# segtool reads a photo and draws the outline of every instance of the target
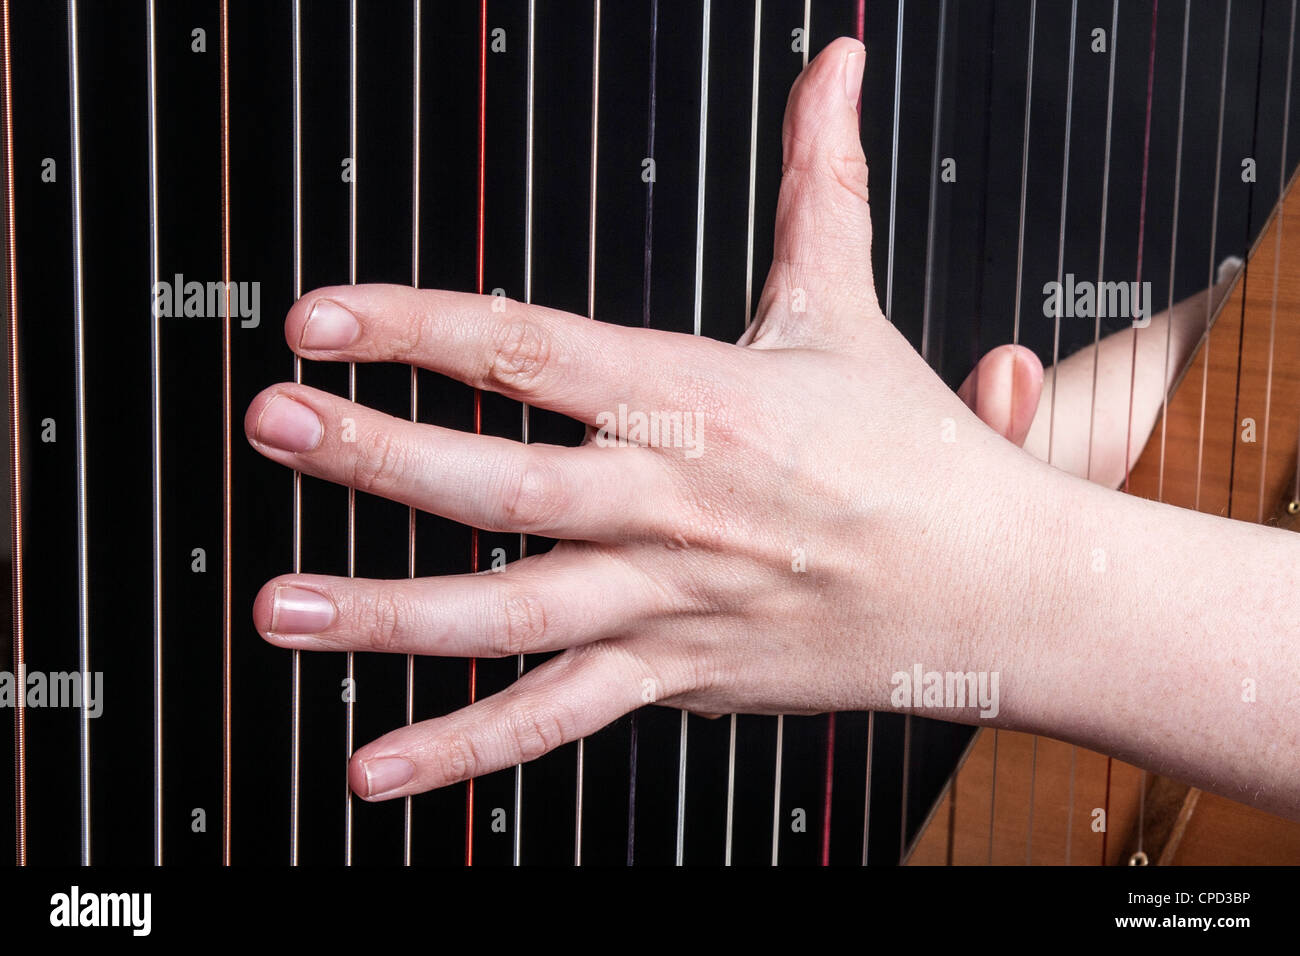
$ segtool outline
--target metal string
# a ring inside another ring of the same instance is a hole
[[[483,0],[480,5],[478,136],[477,223],[476,266],[476,292],[481,296],[484,292],[485,244],[486,122],[487,0]],[[465,866],[473,866],[475,783],[474,777],[466,782]],[[471,657],[468,663],[468,703],[472,705],[477,700],[477,658]],[[476,387],[473,391],[473,417],[475,435],[482,434],[482,393]],[[471,528],[470,564],[472,573],[477,574],[479,570],[479,529]]]
[[[1227,0],[1225,8],[1224,35],[1221,62],[1220,92],[1213,200],[1210,233],[1209,277],[1207,285],[1215,285],[1217,231],[1220,182],[1222,159],[1223,132],[1232,0]],[[1206,334],[1203,346],[1204,353],[1194,505],[1194,510],[1200,511],[1201,476],[1203,461],[1204,439],[1210,346],[1209,333],[1213,318],[1214,307],[1213,296],[1208,295],[1206,305]]]
[[[163,819],[162,596],[162,466],[159,314],[154,307],[151,311],[150,336],[151,378],[151,461],[152,533],[153,695],[153,821],[154,865],[161,866],[163,857]],[[154,0],[146,0],[149,114],[148,118],[150,288],[155,288],[160,279],[158,228],[156,37]]]
[[[72,196],[74,302],[74,363],[75,385],[77,528],[79,665],[83,687],[89,686],[89,656],[90,652],[88,541],[86,484],[84,338],[83,331],[84,307],[82,258],[79,69],[77,37],[77,0],[68,0],[68,27],[71,142],[73,174]],[[82,866],[91,864],[91,837],[90,718],[83,694],[80,718],[79,748],[80,762],[80,853]]]
[[[944,58],[948,5],[947,0],[941,0],[936,45],[935,85],[933,103],[933,122],[931,142],[930,183],[927,229],[922,332],[920,354],[927,364],[931,363],[929,352],[933,289],[933,269],[936,217],[941,114],[944,79]],[[910,765],[910,748],[912,733],[912,715],[907,713],[904,717],[904,731],[902,761],[902,783],[900,807],[900,830],[899,863],[906,855]]]
[[[1289,129],[1289,117],[1293,71],[1297,1],[1292,0],[1283,113],[1283,128],[1279,167],[1279,208],[1275,230],[1274,271],[1270,311],[1269,354],[1266,377],[1265,394],[1265,404],[1258,499],[1257,522],[1262,523],[1264,518],[1269,433],[1278,294],[1281,269],[1282,232],[1285,219],[1282,202],[1285,197],[1287,185],[1287,152]],[[1294,491],[1293,500],[1300,500],[1300,487]],[[1300,461],[1297,465],[1297,483],[1300,483]]]
[[[413,38],[412,185],[411,284],[413,288],[419,288],[421,151],[421,0],[413,0],[412,34]],[[406,795],[403,801],[403,865],[410,866],[412,862],[413,807],[412,796]],[[415,656],[409,653],[406,658],[405,719],[409,727],[414,721]],[[408,510],[408,579],[416,578],[416,509],[412,505]],[[417,365],[410,366],[410,420],[418,423],[418,382]]]
[[[600,52],[601,8],[600,0],[594,0],[593,7],[592,95],[591,128],[589,218],[587,293],[588,318],[594,318],[596,254],[596,206],[597,200]],[[582,859],[585,740],[580,738],[577,742],[575,836],[574,863],[581,866]]]
[[[939,150],[941,129],[941,112],[944,76],[944,57],[948,4],[947,0],[941,0],[936,45],[935,87],[933,113],[934,117],[931,142],[930,183],[927,229],[925,278],[922,335],[920,352],[925,361],[930,364],[929,347],[933,291],[933,267],[937,198]]]
[[[630,716],[629,739],[628,800],[626,849],[626,865],[632,867],[635,861],[637,777],[639,749],[639,710],[634,710]],[[645,328],[651,327],[651,291],[653,236],[654,179],[653,175],[646,184],[645,228],[643,254],[642,323]],[[655,135],[657,104],[657,70],[658,0],[651,0],[647,142],[647,157],[653,161],[655,153]]]
[[[292,0],[292,49],[293,71],[292,96],[293,154],[293,266],[293,297],[296,302],[302,296],[302,135],[301,112],[301,19],[300,0]],[[291,866],[297,866],[299,860],[301,720],[301,651],[295,648],[291,653],[290,725],[290,836],[289,861]],[[293,473],[292,496],[292,560],[294,574],[301,574],[302,530],[302,473],[295,469]],[[294,382],[302,384],[302,359],[295,353],[293,360]]]
[[[1247,251],[1241,272],[1241,300],[1232,426],[1233,438],[1230,455],[1229,468],[1227,517],[1232,517],[1232,506],[1235,489],[1237,446],[1235,435],[1240,412],[1242,360],[1246,325],[1246,310],[1251,253]],[[1257,155],[1260,94],[1263,69],[1264,38],[1264,19],[1265,11],[1261,10],[1260,30],[1258,36],[1251,147],[1249,155],[1253,157]],[[1248,191],[1245,239],[1244,246],[1249,251],[1251,244],[1255,193],[1254,183],[1250,183]],[[1285,166],[1285,155],[1281,163]],[[1279,221],[1282,212],[1279,208]]]
[[[535,12],[535,0],[528,0],[528,29],[526,105],[525,235],[524,276],[524,302],[530,305],[532,301],[533,200],[533,152]],[[512,845],[512,866],[521,865],[523,798],[523,768],[521,764],[515,766],[514,805],[515,822]],[[529,406],[524,402],[521,407],[521,439],[524,444],[529,443]],[[519,653],[516,663],[516,679],[522,677],[525,667],[524,653]],[[527,557],[527,533],[520,533],[520,559]]]
[[[1104,271],[1104,264],[1109,191],[1115,68],[1117,44],[1118,0],[1113,0],[1112,23],[1110,34],[1110,50],[1102,193],[1100,214],[1097,288],[1101,288]],[[1092,458],[1098,375],[1101,317],[1098,308],[1095,323],[1087,460],[1085,477],[1091,481]],[[1109,819],[1110,805],[1110,784],[1113,764],[1113,760],[1108,754],[1104,803],[1104,819]],[[1101,864],[1105,864],[1108,831],[1103,828],[1101,846]]]
[[[1064,262],[1068,191],[1074,72],[1077,29],[1077,0],[1072,0],[1067,79],[1067,93],[1062,166],[1062,179],[1059,221],[1057,282],[1059,287],[1064,277]],[[1052,376],[1051,398],[1049,403],[1048,464],[1052,463],[1054,447],[1054,428],[1057,391],[1057,369],[1060,357],[1060,323],[1062,311],[1060,298],[1058,296],[1054,319]],[[1072,746],[1067,810],[1066,863],[1069,863],[1072,837],[1075,772],[1077,756],[1077,747]]]
[[[1140,199],[1138,244],[1135,283],[1135,288],[1141,289],[1141,282],[1145,232],[1146,204],[1149,168],[1150,132],[1154,90],[1154,72],[1157,36],[1158,12],[1158,0],[1153,0],[1151,33],[1148,66],[1147,98],[1144,128],[1143,169]],[[1124,491],[1128,491],[1130,467],[1130,451],[1132,432],[1132,422],[1137,370],[1137,332],[1135,328],[1132,344],[1129,407],[1127,421],[1125,448]],[[1143,859],[1144,827],[1147,775],[1146,769],[1142,769],[1139,778],[1139,796],[1137,850],[1134,859]],[[1147,302],[1149,320],[1152,303]],[[1105,853],[1103,849],[1103,866],[1105,863]]]
[[[892,301],[894,288],[895,234],[897,214],[897,197],[900,120],[900,108],[905,0],[898,0],[896,27],[895,69],[892,126],[891,175],[887,254],[885,315],[889,321],[893,321]],[[867,866],[869,857],[871,793],[875,723],[874,712],[867,712],[867,752],[865,772],[862,858],[862,865]]]
[[[161,361],[159,342],[159,316],[154,308],[149,323],[149,416],[152,468],[153,530],[153,865],[162,866],[162,402],[159,384]],[[159,278],[159,140],[157,136],[157,52],[153,0],[148,0],[146,7],[148,50],[149,124],[149,287],[154,287]]]
[[[747,331],[752,321],[753,265],[755,221],[756,175],[760,56],[761,42],[762,0],[755,0],[754,9],[751,94],[751,110],[747,222],[745,300],[744,324]],[[727,805],[724,856],[724,866],[732,865],[735,798],[735,771],[738,728],[738,716],[733,713],[730,717],[728,752]]]
[[[222,267],[225,307],[222,326],[223,495],[222,516],[223,553],[222,570],[222,647],[223,669],[222,693],[223,781],[223,864],[229,865],[231,860],[233,776],[232,757],[232,711],[233,689],[232,664],[232,579],[233,557],[232,521],[233,513],[232,484],[232,426],[230,284],[231,276],[229,87],[228,0],[220,0],[222,179]]]
[[[1172,319],[1175,291],[1175,276],[1181,183],[1188,55],[1188,44],[1190,17],[1190,0],[1185,0],[1178,116],[1178,122],[1170,253],[1170,267],[1168,287],[1168,310]],[[1161,436],[1157,490],[1157,501],[1163,502],[1163,490],[1168,426],[1168,388],[1163,390],[1161,417]],[[1167,383],[1172,350],[1172,321],[1166,324],[1166,344],[1163,381]]]
[[[349,0],[349,153],[352,160],[352,175],[349,185],[348,260],[349,284],[355,285],[357,280],[357,180],[358,176],[357,137],[357,0]],[[346,679],[350,694],[345,704],[346,736],[346,757],[350,758],[354,748],[355,710],[355,653],[350,650],[346,654]],[[355,578],[355,489],[349,485],[347,499],[347,577]],[[345,865],[350,866],[352,862],[353,838],[353,793],[345,771],[344,780],[345,808]],[[357,402],[356,375],[356,362],[348,362],[348,397],[350,402]]]
[[[1027,201],[1027,184],[1032,104],[1037,0],[1031,0],[1025,90],[1025,107],[1022,137],[1022,158],[1018,228],[1015,301],[1013,317],[1013,347],[1019,344],[1022,302],[1024,243]],[[1030,790],[1028,805],[1026,864],[1032,863],[1033,825],[1038,739],[1035,734],[1032,743]],[[996,781],[996,757],[999,731],[993,728],[994,748],[993,781]],[[991,809],[989,858],[991,863],[993,835],[992,813]],[[996,793],[995,784],[991,796],[995,800]],[[1014,370],[1012,388],[1014,393]],[[952,795],[955,802],[955,787]]]
[[[23,521],[21,470],[22,448],[20,428],[21,372],[18,329],[18,312],[13,143],[11,60],[9,0],[0,0],[0,29],[3,41],[4,202],[5,206],[7,299],[9,323],[9,407],[11,467],[10,481],[13,620],[13,652],[16,681],[20,688],[26,688],[25,628],[24,622]],[[15,842],[16,865],[25,866],[27,862],[26,829],[26,747],[25,694],[19,693],[14,724]]]
[[[703,10],[697,186],[697,218],[694,297],[694,335],[701,335],[704,224],[707,153],[711,0],[704,0]],[[676,838],[676,866],[682,866],[684,861],[684,845],[689,711],[682,710],[680,725]],[[805,31],[805,62],[807,56]],[[805,26],[808,15],[805,7]]]

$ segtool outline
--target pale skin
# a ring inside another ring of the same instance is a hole
[[[614,325],[514,301],[494,312],[490,296],[374,285],[320,288],[296,302],[285,321],[288,345],[306,360],[411,363],[589,423],[616,407],[702,413],[703,455],[687,459],[680,448],[524,445],[395,419],[303,385],[277,384],[255,398],[245,417],[250,442],[277,463],[479,527],[560,538],[552,552],[516,562],[500,573],[389,581],[288,574],[267,582],[253,606],[257,630],[278,647],[488,657],[563,650],[505,691],[447,715],[397,729],[357,749],[348,768],[354,792],[370,801],[403,797],[531,760],[641,707],[648,687],[657,703],[704,713],[816,713],[837,710],[890,710],[891,676],[920,662],[926,670],[999,671],[1001,698],[997,719],[982,722],[976,710],[926,710],[925,715],[1052,735],[1268,809],[1300,818],[1300,587],[1300,536],[1130,498],[1044,463],[1016,446],[1033,433],[1042,369],[1025,350],[995,349],[960,396],[947,389],[881,313],[871,269],[867,175],[854,113],[865,55],[856,40],[834,41],[796,81],[787,110],[774,257],[752,328],[739,345]],[[1088,416],[1065,362],[1058,381],[1056,442]],[[1242,702],[1242,679],[1256,680],[1258,700]],[[792,289],[804,289],[807,311],[791,311]],[[343,442],[343,418],[355,421],[356,441]],[[1106,551],[1107,572],[1092,570],[1096,548]],[[796,548],[805,555],[806,571],[792,569]],[[951,418],[957,441],[941,440]]]

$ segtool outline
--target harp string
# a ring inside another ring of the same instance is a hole
[[[232,523],[233,511],[232,486],[232,429],[230,283],[231,278],[229,77],[228,0],[220,0],[221,96],[222,273],[225,306],[222,324],[221,354],[222,360],[223,467],[222,476],[222,526],[223,548],[222,573],[222,679],[223,807],[222,847],[224,865],[231,864],[232,810],[233,781],[232,770],[232,579],[233,557]]]
[[[1224,114],[1231,19],[1232,0],[1228,0],[1225,7],[1224,36],[1221,60],[1218,124],[1216,148],[1214,186],[1210,235],[1209,275],[1207,286],[1214,286],[1216,266],[1216,248],[1223,137]],[[1213,295],[1209,295],[1206,302],[1205,337],[1203,348],[1204,353],[1198,438],[1194,504],[1194,510],[1200,511],[1201,480],[1204,452],[1204,440],[1210,347],[1209,334],[1213,319],[1214,309]]]
[[[14,181],[11,56],[9,0],[0,0],[0,29],[3,45],[3,121],[4,209],[7,243],[6,254],[7,300],[9,323],[9,404],[11,468],[10,481],[13,619],[13,651],[15,675],[19,687],[26,687],[24,610],[25,606],[23,556],[23,502],[21,476],[22,443],[20,431],[22,383],[19,355],[15,201]],[[26,866],[26,743],[25,694],[20,694],[14,713],[15,838],[15,861],[18,866]]]
[[[979,194],[978,219],[980,226],[978,249],[979,261],[985,262],[988,236],[987,197],[990,190],[990,157],[992,124],[991,117],[985,122],[982,153],[983,191]],[[972,368],[977,367],[981,342],[983,296],[984,292],[983,271],[976,271],[974,292],[975,316],[972,338]],[[994,47],[991,42],[986,50],[984,100],[987,111],[991,111],[993,99]],[[988,853],[991,862],[993,847],[993,815],[996,793],[995,787],[991,787],[989,840]],[[995,5],[989,5],[987,25],[989,37],[997,36],[997,11]],[[1018,332],[1020,288],[1016,289],[1016,312],[1013,345],[1018,343]],[[1032,35],[1034,27],[1034,11],[1031,6],[1029,54],[1032,63]],[[1028,99],[1032,84],[1032,76],[1026,76],[1026,113],[1028,113]],[[996,767],[999,737],[994,727],[994,767]],[[1018,264],[1023,254],[1023,233],[1018,248]],[[1014,368],[1013,364],[1011,387],[1014,390]],[[1027,154],[1022,160],[1022,169],[1027,161]],[[1024,136],[1027,144],[1028,131],[1026,127]],[[976,392],[980,388],[976,381]]]
[[[1110,45],[1102,191],[1100,214],[1097,288],[1101,288],[1104,273],[1113,119],[1115,66],[1118,41],[1118,0],[1113,0]],[[1086,473],[1086,479],[1091,480],[1093,444],[1095,426],[1101,325],[1099,309],[1094,324],[1093,368],[1091,389]],[[1108,821],[1110,810],[1110,787],[1113,763],[1112,759],[1108,754],[1106,766],[1106,779],[1104,797],[1103,819]],[[1105,864],[1108,831],[1108,827],[1102,830],[1101,851],[1101,864]]]
[[[1242,359],[1244,348],[1248,286],[1251,255],[1250,251],[1253,221],[1255,188],[1252,182],[1248,191],[1245,238],[1243,248],[1247,250],[1241,272],[1241,301],[1234,392],[1234,400],[1232,424],[1233,435],[1229,463],[1228,502],[1227,517],[1233,517],[1232,506],[1236,489],[1236,473],[1237,443],[1235,434],[1239,418],[1241,397]],[[1260,96],[1264,47],[1264,11],[1261,7],[1260,29],[1258,34],[1251,149],[1249,156],[1257,156]],[[1285,167],[1285,154],[1281,164]],[[1279,204],[1283,197],[1279,193]],[[1279,206],[1279,220],[1282,212]]]
[[[162,631],[162,482],[160,317],[151,307],[150,345],[152,545],[153,753],[153,856],[156,867],[163,863],[163,694],[162,671],[163,654]],[[148,127],[149,225],[150,289],[160,280],[158,231],[159,225],[158,202],[157,137],[156,29],[154,0],[146,0],[147,76],[149,103]]]
[[[476,242],[476,292],[481,296],[484,291],[485,237],[486,124],[486,67],[488,47],[487,26],[487,0],[481,0],[480,9],[478,116],[478,140]],[[475,780],[471,777],[466,784],[465,866],[473,866],[474,836]],[[477,658],[471,657],[468,663],[468,702],[471,706],[477,700]],[[476,387],[473,391],[473,419],[475,436],[482,434],[482,392]],[[479,570],[479,530],[471,527],[470,569],[475,575]]]
[[[903,40],[905,13],[905,0],[897,0],[895,68],[892,120],[890,191],[888,226],[885,315],[892,322],[892,302],[894,287],[895,235],[897,214],[898,168]],[[861,861],[863,866],[868,865],[869,855],[873,751],[875,731],[875,712],[868,712],[865,771],[862,852]]]
[[[1168,287],[1168,314],[1171,320],[1166,323],[1166,343],[1162,383],[1168,383],[1172,343],[1172,320],[1175,292],[1175,276],[1182,165],[1191,0],[1185,0],[1181,59],[1177,137],[1170,251],[1170,263]],[[1161,434],[1156,500],[1162,503],[1167,444],[1169,388],[1162,387]],[[1144,769],[1140,779],[1139,819],[1137,856],[1134,862],[1145,859],[1144,841],[1146,774]]]
[[[932,365],[930,353],[930,331],[932,316],[934,256],[938,191],[938,174],[944,80],[944,58],[946,43],[948,0],[942,0],[940,5],[936,44],[936,56],[930,167],[930,182],[927,219],[922,330],[920,353],[926,363]],[[904,716],[900,812],[899,860],[900,866],[906,856],[911,743],[913,718],[910,713]]]
[[[1151,122],[1154,90],[1154,71],[1157,41],[1158,7],[1159,0],[1153,0],[1148,66],[1146,107],[1144,127],[1142,174],[1139,204],[1139,223],[1137,257],[1135,272],[1135,288],[1141,288],[1145,234],[1149,163]],[[1137,347],[1138,333],[1135,327],[1133,333],[1130,376],[1130,390],[1126,429],[1124,478],[1123,491],[1128,492],[1131,466],[1130,454],[1134,400],[1137,370]],[[1133,860],[1145,859],[1143,854],[1147,773],[1144,768],[1139,774],[1139,798],[1137,836],[1137,852]],[[1103,848],[1103,865],[1105,865],[1105,852]],[[1152,306],[1148,302],[1148,312]]]
[[[79,665],[83,687],[89,686],[89,665],[90,649],[88,539],[86,476],[84,341],[84,289],[82,259],[80,112],[77,0],[68,0],[69,109],[72,163],[72,218],[73,240],[75,419],[76,440],[77,554]],[[91,764],[89,711],[83,697],[79,727],[80,855],[82,865],[91,865]]]
[[[777,866],[779,857],[780,813],[781,790],[783,762],[784,715],[778,715],[776,730],[776,751],[774,777],[774,807],[773,812],[771,866]]]
[[[1072,0],[1067,76],[1066,112],[1064,126],[1061,197],[1059,218],[1057,282],[1059,286],[1064,276],[1065,236],[1067,221],[1069,170],[1077,28],[1077,12],[1078,0]],[[1057,392],[1057,368],[1060,357],[1060,323],[1062,311],[1058,296],[1054,319],[1052,375],[1052,385],[1049,409],[1048,450],[1047,461],[1050,465],[1053,459],[1055,411]],[[1071,754],[1067,809],[1066,846],[1066,865],[1070,860],[1073,824],[1075,772],[1078,748],[1071,746]]]
[[[626,842],[626,865],[631,868],[635,861],[637,776],[639,751],[639,710],[634,710],[630,716],[629,737],[628,798]],[[654,176],[646,184],[645,225],[643,251],[642,322],[644,328],[651,328],[651,308],[654,189]],[[657,103],[658,5],[658,0],[651,0],[647,142],[647,156],[654,158]],[[728,860],[731,846],[728,842]]]
[[[825,767],[821,859],[821,866],[830,866],[831,831],[833,804],[834,767],[836,715],[833,711],[827,715],[826,726]],[[865,12],[865,0],[858,0],[855,16],[855,37],[861,44],[864,40]],[[859,93],[855,107],[858,116],[859,136],[861,121],[861,94]]]
[[[1168,312],[1172,316],[1175,293],[1175,274],[1180,201],[1188,55],[1188,47],[1191,0],[1185,0],[1183,26],[1179,102],[1170,252],[1170,264],[1168,288]],[[1157,501],[1163,502],[1163,490],[1167,443],[1168,417],[1168,388],[1163,391],[1161,414],[1161,436],[1157,485]],[[1166,324],[1166,344],[1163,381],[1168,383],[1172,343],[1172,321]]]
[[[941,129],[941,115],[944,78],[944,59],[948,6],[948,0],[941,0],[936,43],[935,87],[933,107],[933,121],[931,141],[930,184],[928,207],[922,333],[920,352],[927,364],[931,364],[930,347],[930,331],[932,316],[935,227],[938,196],[938,178],[936,172],[938,167]]]
[[[777,866],[779,858],[781,799],[784,750],[784,715],[778,713],[776,721],[771,856],[771,866]],[[749,255],[752,264],[754,201],[754,162],[753,155],[756,144],[756,96],[751,108],[751,166],[749,224]],[[803,65],[807,66],[807,51],[810,11],[806,4],[804,22],[804,42]],[[751,303],[747,299],[746,329],[752,321]],[[756,91],[758,65],[756,52],[753,83]],[[750,281],[747,296],[752,295],[752,268],[748,277]],[[758,14],[756,10],[756,46],[758,42]]]
[[[1287,154],[1297,6],[1296,0],[1292,0],[1283,112],[1282,138],[1279,167],[1279,209],[1275,229],[1274,268],[1270,310],[1269,345],[1265,390],[1265,403],[1258,499],[1257,522],[1264,522],[1265,488],[1269,443],[1269,434],[1278,295],[1281,266],[1282,233],[1285,217],[1282,211],[1287,185]],[[1292,500],[1300,500],[1300,461],[1298,459],[1296,481]],[[1297,454],[1300,459],[1300,447]]]
[[[535,11],[535,0],[528,0],[526,106],[526,139],[524,265],[524,300],[527,305],[532,303],[533,227],[533,155]],[[517,867],[521,864],[523,800],[523,768],[521,764],[515,766],[514,799],[514,815],[515,823],[512,841],[512,865]],[[521,438],[524,445],[529,443],[529,406],[524,402],[521,407]],[[525,668],[524,653],[519,653],[516,663],[516,678],[522,678]],[[527,556],[527,533],[520,532],[520,560]]]
[[[755,0],[754,7],[751,93],[751,112],[748,189],[744,326],[747,332],[752,322],[753,267],[755,216],[757,137],[762,8],[762,0]],[[735,798],[735,771],[738,728],[738,716],[732,713],[729,720],[727,795],[724,865],[732,865]]]
[[[296,302],[302,296],[302,133],[301,110],[301,17],[300,0],[292,0],[292,102],[293,149],[292,268],[293,297]],[[289,864],[297,867],[299,858],[300,805],[301,705],[301,651],[295,648],[291,653],[290,698],[290,779]],[[292,483],[292,563],[294,575],[301,573],[302,531],[302,473],[294,469]],[[293,360],[294,382],[301,385],[303,371],[301,358],[295,353]]]
[[[600,0],[593,1],[592,90],[589,208],[587,290],[587,312],[589,318],[595,319],[596,225],[598,171],[598,145],[601,6]],[[574,865],[582,864],[585,739],[578,739],[576,750],[575,825]]]
[[[693,334],[698,337],[701,333],[703,273],[703,256],[707,155],[710,33],[711,21],[711,0],[704,0],[702,26],[699,132],[697,187],[696,244],[694,298],[694,323]],[[676,866],[682,866],[684,862],[684,849],[689,711],[682,710],[680,720],[676,846]],[[805,36],[804,55],[805,63],[807,58],[806,28],[808,13],[805,6]]]
[[[358,65],[356,0],[349,0],[349,86],[348,100],[349,154],[355,166],[357,155],[357,79]],[[357,178],[354,174],[349,182],[348,197],[348,261],[349,283],[355,286],[357,279]],[[347,494],[347,577],[355,578],[356,537],[355,488],[349,486]],[[343,782],[345,815],[344,820],[344,866],[352,865],[353,839],[353,793],[345,770]],[[349,694],[345,704],[345,759],[350,759],[354,747],[355,711],[354,694]],[[348,362],[348,400],[357,402],[356,362]],[[355,688],[355,654],[350,649],[346,654],[346,683],[349,688]]]
[[[1022,303],[1024,248],[1032,104],[1037,0],[1031,0],[1028,39],[1025,88],[1025,105],[1022,138],[1022,156],[1018,226],[1016,276],[1012,344],[1019,346]],[[1038,743],[1036,734],[1032,739],[1030,785],[1027,820],[1026,865],[1032,863],[1033,825]],[[950,811],[949,820],[950,849],[948,861],[951,865],[951,839],[955,813]],[[991,860],[993,837],[992,809],[990,815],[990,840],[989,855]],[[995,766],[999,729],[993,727]],[[1014,399],[1013,393],[1007,407],[1013,407]],[[1014,392],[1014,364],[1011,389]],[[955,786],[952,790],[952,798],[955,803]]]
[[[412,13],[413,56],[412,163],[412,189],[411,284],[414,289],[419,287],[420,224],[421,118],[421,0],[413,0]],[[408,794],[403,801],[403,864],[408,867],[412,864],[413,800]],[[415,655],[409,653],[406,657],[405,688],[405,718],[407,726],[413,725],[414,719]],[[416,578],[416,509],[412,505],[408,510],[408,579]],[[410,420],[414,423],[418,422],[418,381],[417,366],[413,363],[410,368]]]
[[[895,71],[892,122],[890,194],[887,253],[885,315],[892,322],[892,302],[894,287],[895,238],[897,203],[898,167],[903,40],[905,12],[905,0],[898,0],[896,30]]]

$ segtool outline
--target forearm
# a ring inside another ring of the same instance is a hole
[[[1007,663],[1002,678],[1002,725],[1068,740],[1280,813],[1300,817],[1300,594],[1294,576],[1300,565],[1300,537],[1286,532],[1202,514],[1120,495],[1064,475],[1044,489],[1034,527],[1027,532],[1042,574],[1019,610],[1018,624],[1003,637]],[[1044,522],[1043,503],[1059,515]]]
[[[1036,457],[1070,473],[1112,488],[1122,485],[1126,468],[1136,463],[1156,423],[1165,397],[1205,331],[1207,316],[1214,311],[1230,289],[1235,270],[1226,269],[1224,280],[1154,316],[1147,328],[1126,328],[1102,338],[1096,348],[1084,348],[1045,370],[1042,393],[1024,448]],[[1129,446],[1126,460],[1125,437]]]

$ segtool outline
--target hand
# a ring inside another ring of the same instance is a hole
[[[597,426],[619,409],[680,414],[696,428],[680,447],[606,447],[600,437],[577,448],[522,444],[398,420],[302,385],[279,384],[258,395],[246,414],[246,432],[255,449],[283,465],[485,529],[531,533],[562,539],[550,553],[517,561],[502,572],[393,582],[291,574],[269,581],[255,600],[254,624],[279,647],[487,657],[564,650],[507,690],[446,716],[401,728],[357,750],[350,767],[351,786],[366,799],[399,797],[508,767],[588,734],[649,701],[701,712],[810,713],[841,709],[889,709],[890,675],[919,661],[929,669],[964,669],[987,662],[993,636],[1011,627],[992,587],[998,555],[1017,551],[1017,532],[1038,499],[1020,488],[1032,460],[987,427],[940,381],[882,315],[872,276],[868,178],[854,114],[865,54],[855,40],[833,42],[794,83],[787,110],[774,258],[752,327],[738,346],[664,332],[622,327],[512,301],[499,313],[492,297],[379,285],[316,289],[293,306],[286,320],[286,341],[306,360],[409,362]],[[998,429],[1023,440],[1024,415],[1003,414]],[[340,437],[344,417],[355,422],[355,442]],[[973,721],[976,709],[942,716]]]

